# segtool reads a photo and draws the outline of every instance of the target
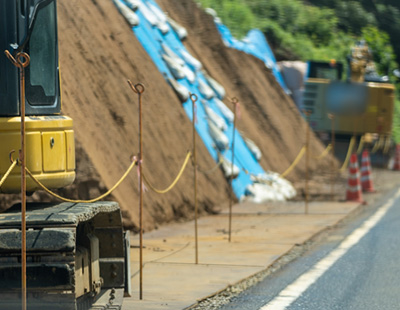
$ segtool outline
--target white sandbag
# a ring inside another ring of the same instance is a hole
[[[242,136],[246,145],[249,149],[252,154],[256,159],[258,161],[261,159],[262,155],[261,151],[255,143],[250,139],[246,137],[241,133]]]
[[[214,91],[211,88],[211,87],[206,84],[202,79],[198,79],[198,88],[201,94],[204,98],[209,99],[213,98],[215,95]]]
[[[148,8],[146,4],[143,3],[143,0],[140,4],[139,9],[140,11],[148,22],[153,26],[157,26],[159,22],[159,21],[156,15]]]
[[[226,120],[230,123],[233,123],[234,119],[234,114],[222,101],[217,98],[214,98],[214,101],[225,119]]]
[[[182,69],[184,72],[186,77],[191,84],[194,84],[196,80],[196,75],[188,66],[184,65],[183,64]]]
[[[162,57],[167,66],[170,70],[175,79],[182,79],[186,77],[186,75],[181,65],[180,65],[172,58],[165,54],[163,54]]]
[[[207,116],[221,131],[225,131],[227,128],[227,126],[223,118],[220,116],[210,108],[204,100],[202,100],[203,105]]]
[[[139,19],[137,15],[126,5],[122,2],[118,0],[114,0],[114,2],[121,14],[126,20],[131,27],[137,26],[139,23]]]
[[[174,60],[176,63],[182,66],[185,64],[184,60],[177,55],[169,46],[164,43],[161,43],[161,47],[164,53]]]
[[[202,66],[201,62],[194,57],[189,53],[186,51],[182,49],[180,52],[183,59],[186,63],[196,71],[197,71],[201,70]]]
[[[205,72],[203,70],[203,73],[208,83],[217,95],[218,98],[222,100],[225,96],[226,93],[224,87],[209,75]]]
[[[167,78],[167,80],[177,95],[181,102],[182,103],[186,102],[189,98],[190,94],[188,89],[184,86],[179,83],[175,80],[170,78]]]
[[[167,17],[165,13],[161,11],[158,7],[151,3],[147,3],[148,7],[153,13],[158,18],[159,22],[166,23],[167,21]]]
[[[169,27],[167,23],[167,18],[164,12],[163,12],[156,6],[151,3],[148,3],[148,9],[155,15],[157,19],[157,23],[155,26],[164,34],[168,33],[169,29]]]
[[[187,32],[186,28],[185,28],[179,24],[174,20],[171,18],[167,16],[167,20],[172,28],[178,36],[181,41],[182,39],[182,41],[187,38]]]
[[[159,22],[161,23],[158,23],[156,27],[163,33],[161,34],[165,34],[168,33],[170,29],[167,23]]]
[[[210,120],[208,120],[208,130],[210,135],[214,142],[217,149],[221,151],[223,151],[229,148],[229,140],[227,136]]]
[[[278,201],[278,198],[273,187],[271,185],[258,183],[255,183],[248,185],[245,190],[245,196],[243,200],[250,201],[256,203],[261,203],[273,201]]]
[[[283,178],[277,173],[269,171],[268,171],[263,174],[257,176],[253,175],[250,176],[251,180],[255,183],[266,184],[273,186],[274,190],[281,195],[286,199],[290,199],[294,197],[296,195],[296,191],[292,184],[287,180]]]
[[[218,17],[218,16],[215,10],[211,8],[206,8],[204,11],[208,14],[215,18]]]
[[[228,179],[233,178],[231,179],[237,178],[240,172],[240,168],[234,164],[232,170],[232,162],[227,159],[220,154],[219,154],[218,158],[220,159],[218,160],[222,160],[221,167],[223,171],[226,178]]]
[[[135,10],[137,10],[139,8],[140,4],[140,0],[125,0],[125,1],[130,9]]]

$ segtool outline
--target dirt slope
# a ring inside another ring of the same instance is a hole
[[[74,119],[76,138],[88,156],[88,160],[78,165],[78,173],[84,178],[87,167],[93,166],[99,175],[106,188],[110,188],[130,164],[130,155],[138,153],[138,125],[137,96],[130,90],[126,79],[130,79],[135,83],[141,82],[147,87],[143,97],[143,110],[144,168],[149,177],[158,188],[167,187],[175,176],[184,160],[187,150],[191,149],[191,125],[175,95],[159,73],[111,1],[86,1],[59,1],[59,23],[60,58],[63,86],[63,112]],[[159,223],[182,217],[190,217],[193,209],[192,169],[187,169],[182,180],[174,190],[164,195],[160,195],[150,192],[145,195],[144,214],[146,229],[154,228]],[[218,172],[210,176],[199,175],[199,204],[201,208],[210,211],[216,206],[227,200],[228,188],[222,173]],[[138,185],[136,172],[132,172],[128,178],[114,193],[114,197],[121,205],[124,211],[127,226],[138,226]],[[204,166],[212,167],[214,164],[205,147],[199,143],[198,155]]]
[[[145,84],[146,90],[143,98],[144,146],[144,161],[145,171],[156,186],[162,188],[168,185],[175,176],[191,146],[191,125],[176,96],[156,68],[110,0],[106,1],[92,0],[59,1],[59,30],[61,75],[63,83],[63,112],[74,119],[77,144],[77,180],[74,186],[61,192],[71,197],[90,198],[111,187],[130,164],[130,156],[138,152],[138,125],[137,96],[128,88],[127,79]],[[306,125],[292,102],[282,91],[272,75],[259,60],[238,51],[228,49],[223,45],[210,16],[205,14],[191,1],[164,0],[159,3],[176,20],[186,26],[189,32],[187,46],[194,56],[200,59],[211,75],[226,87],[228,95],[238,97],[242,103],[242,117],[238,127],[258,144],[263,152],[262,166],[266,169],[282,172],[289,166],[303,145]],[[192,169],[188,169],[174,190],[163,196],[150,192],[145,194],[145,230],[154,229],[160,223],[193,216],[193,178]],[[199,174],[199,205],[202,211],[213,212],[215,208],[227,204],[229,189],[221,171],[209,175]],[[123,209],[126,227],[138,227],[138,185],[136,172],[133,172],[111,198],[117,200]],[[202,167],[211,167],[215,164],[200,141],[198,145],[198,158]],[[304,171],[301,164],[288,178],[294,181],[300,180]],[[317,155],[324,149],[316,138],[312,136],[312,151]],[[34,199],[43,199],[44,194],[35,194]],[[312,168],[317,168],[314,161]]]
[[[192,1],[166,0],[159,0],[160,4],[165,12],[185,26],[189,33],[186,45],[190,52],[202,62],[210,75],[225,86],[228,96],[237,96],[241,102],[242,117],[237,126],[250,138],[256,142],[263,152],[261,164],[265,169],[282,172],[291,164],[305,142],[307,126],[291,99],[285,94],[276,81],[274,77],[261,61],[242,52],[225,47],[217,31],[211,16],[205,13]],[[319,141],[312,133],[311,146],[311,153],[320,154],[324,149]],[[302,178],[304,171],[304,164],[297,167],[293,173],[289,175],[288,179],[296,181]],[[311,164],[311,168],[321,170],[328,165],[326,161],[317,163],[314,159]]]

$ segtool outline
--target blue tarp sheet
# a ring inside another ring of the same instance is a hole
[[[251,29],[243,40],[238,40],[234,38],[229,29],[225,25],[221,23],[216,21],[216,26],[226,46],[239,50],[252,55],[262,60],[268,68],[270,68],[276,79],[286,93],[290,95],[290,91],[284,81],[278,66],[274,55],[263,33],[258,29]]]
[[[140,20],[139,25],[132,28],[133,31],[137,38],[165,78],[174,78],[172,74],[162,58],[163,51],[161,45],[165,44],[180,57],[182,51],[187,51],[177,35],[170,26],[169,33],[163,34],[158,28],[153,26],[148,22],[139,8],[136,12]],[[252,154],[246,145],[243,139],[237,130],[235,130],[235,157],[234,164],[240,168],[240,172],[237,178],[232,181],[232,187],[235,194],[239,199],[245,195],[246,187],[252,183],[250,175],[256,175],[263,174],[264,171]],[[221,112],[214,101],[214,98],[208,100],[202,96],[198,88],[198,81],[201,80],[207,84],[206,77],[200,72],[196,72],[196,81],[192,84],[185,78],[176,81],[186,87],[191,93],[196,94],[198,98],[197,105],[197,120],[195,127],[198,133],[209,152],[216,162],[218,162],[218,152],[215,146],[215,142],[211,137],[208,130],[208,123],[205,111],[201,101],[205,100],[210,108],[219,115],[223,116]],[[192,103],[190,99],[183,103],[183,107],[189,118],[193,121]],[[229,140],[229,146],[231,148],[233,136],[233,123],[227,123],[227,128],[224,132]],[[220,152],[230,162],[232,155],[231,149],[228,149]],[[151,0],[144,0],[143,3],[147,4],[151,3],[159,8],[156,2]],[[120,1],[126,4],[123,0],[113,0]]]

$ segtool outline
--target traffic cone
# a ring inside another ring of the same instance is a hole
[[[393,170],[398,171],[400,171],[400,144],[397,144],[396,146],[396,150],[394,163]]]
[[[359,171],[358,166],[357,156],[356,154],[352,154],[351,156],[349,168],[349,175],[347,189],[346,196],[346,200],[349,201],[353,201],[363,203],[361,188]]]
[[[369,152],[365,149],[362,154],[361,175],[361,182],[362,190],[365,192],[375,192],[375,191],[372,180],[371,173],[371,169]]]

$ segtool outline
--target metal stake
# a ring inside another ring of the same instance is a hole
[[[28,54],[23,52],[18,52],[15,59],[6,49],[5,53],[8,58],[20,71],[20,103],[21,125],[21,148],[19,158],[21,165],[21,261],[22,265],[21,272],[21,280],[22,288],[21,292],[22,310],[27,310],[27,290],[26,267],[26,196],[26,163],[25,156],[26,158],[25,135],[25,68],[30,64],[30,58]]]
[[[237,98],[235,97],[231,99],[231,101],[234,106],[234,119],[232,145],[231,149],[232,149],[231,171],[230,180],[230,184],[231,190],[229,204],[229,234],[228,241],[231,242],[232,228],[232,213],[233,195],[233,191],[232,184],[233,180],[234,160],[234,153],[235,133],[236,124],[237,110],[237,106],[239,102]]]
[[[305,174],[305,214],[308,214],[309,190],[308,192],[309,171],[309,159],[310,151],[309,153],[310,135],[310,126],[309,121],[310,111],[305,111],[307,127],[306,132],[306,155]]]
[[[140,195],[139,204],[139,220],[140,242],[140,247],[139,262],[140,266],[139,293],[139,297],[141,301],[143,298],[143,175],[142,171],[143,149],[142,124],[142,95],[145,90],[144,85],[140,83],[133,85],[128,79],[128,82],[133,91],[138,94],[139,108],[139,154],[138,158],[139,176],[139,191]]]
[[[198,264],[198,214],[197,193],[197,167],[196,146],[196,131],[195,127],[196,119],[196,102],[198,98],[195,94],[190,94],[190,96],[192,103],[192,110],[193,120],[192,119],[193,128],[192,126],[193,132],[193,154],[194,178],[194,194],[195,226],[195,264]]]
[[[328,115],[331,120],[331,149],[332,155],[331,174],[331,200],[334,201],[334,196],[335,176],[335,118],[334,114],[330,114]]]

